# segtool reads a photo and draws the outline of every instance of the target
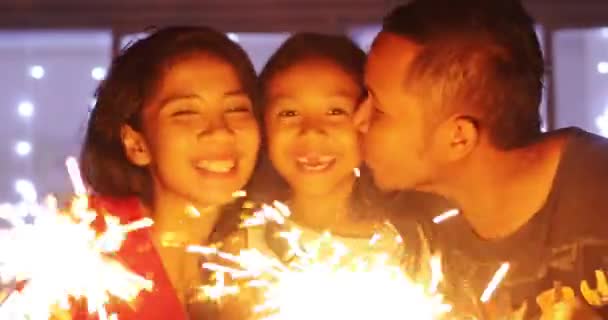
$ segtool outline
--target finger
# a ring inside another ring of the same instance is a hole
[[[596,306],[600,306],[602,302],[601,303],[601,298],[599,294],[594,290],[591,289],[587,281],[584,279],[581,283],[580,289],[583,296],[586,301],[591,305]]]
[[[601,270],[596,270],[595,273],[597,284],[597,290],[600,294],[604,296],[608,296],[608,281],[607,281],[605,273]]]

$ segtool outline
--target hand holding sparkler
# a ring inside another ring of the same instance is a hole
[[[351,320],[376,318],[385,320],[402,319],[405,311],[411,319],[436,319],[449,311],[452,307],[443,303],[441,295],[436,293],[436,282],[441,277],[435,276],[430,286],[415,282],[404,273],[401,266],[389,263],[388,255],[380,253],[372,257],[357,257],[339,242],[334,240],[329,234],[325,234],[312,243],[301,243],[298,230],[291,230],[278,233],[289,245],[291,253],[295,258],[285,265],[276,257],[265,255],[254,249],[243,250],[237,255],[226,253],[215,248],[191,246],[189,251],[220,259],[218,263],[205,263],[203,267],[216,273],[218,280],[214,285],[203,287],[204,295],[210,299],[219,299],[231,295],[238,295],[245,288],[258,288],[263,301],[252,308],[259,319],[274,320],[347,319]],[[289,214],[287,206],[276,202],[274,208],[266,206],[244,225],[249,226],[264,223],[269,220],[281,224]],[[223,281],[226,274],[237,280],[244,280],[242,285],[228,285]],[[438,261],[432,260],[432,269],[439,270]]]
[[[582,281],[581,286],[581,291],[584,297],[589,304],[596,307],[600,307],[608,304],[608,282],[605,275],[604,271],[600,270],[595,270],[596,284],[597,289],[591,289],[591,288],[586,280]]]
[[[560,282],[556,282],[553,288],[542,293],[537,298],[537,302],[541,309],[542,313],[541,320],[601,320],[601,317],[587,304],[576,296],[573,289],[569,287],[563,287]]]
[[[113,315],[108,315],[105,306],[111,296],[128,301],[132,300],[143,290],[150,290],[153,283],[140,276],[132,273],[110,256],[120,248],[128,232],[151,225],[151,220],[146,219],[122,226],[117,218],[104,217],[108,230],[100,234],[92,225],[98,214],[89,209],[88,200],[74,159],[70,158],[67,162],[68,170],[77,194],[68,212],[62,212],[57,209],[57,200],[51,199],[44,205],[32,204],[32,210],[37,213],[34,224],[26,224],[12,217],[17,213],[7,205],[1,213],[14,223],[11,229],[0,230],[0,278],[10,279],[22,284],[21,289],[12,291],[0,307],[1,319],[21,319],[48,320],[52,315],[67,318],[67,313],[56,310],[68,310],[70,299],[86,299],[88,313],[96,313],[100,319],[111,319]]]

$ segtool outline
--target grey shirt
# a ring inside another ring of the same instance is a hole
[[[538,294],[553,287],[556,280],[572,288],[579,297],[583,297],[580,291],[581,280],[587,280],[591,287],[595,287],[595,270],[608,271],[608,185],[608,140],[575,128],[564,129],[569,138],[561,158],[548,199],[541,210],[524,226],[508,237],[495,241],[488,241],[480,239],[461,216],[453,218],[435,226],[433,232],[435,240],[443,253],[448,294],[458,301],[456,307],[480,315],[479,297],[502,262],[509,262],[511,267],[496,293],[495,300],[516,307],[527,301],[530,316],[537,315],[539,311],[535,299]],[[605,306],[598,309],[606,319],[607,315]]]

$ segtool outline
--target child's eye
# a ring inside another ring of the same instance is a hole
[[[232,107],[227,110],[228,113],[247,113],[251,112],[251,108],[248,106],[235,106],[237,107]]]
[[[332,116],[347,115],[348,113],[345,109],[341,108],[333,108],[329,110],[327,114]]]
[[[294,110],[283,110],[278,113],[279,118],[280,117],[294,117],[298,115],[298,113]]]

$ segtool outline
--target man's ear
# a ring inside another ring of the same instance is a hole
[[[121,138],[122,142],[126,155],[130,162],[138,166],[146,166],[150,164],[151,160],[151,156],[150,151],[146,142],[143,135],[139,132],[135,130],[129,125],[124,125],[121,129]]]
[[[469,155],[479,142],[479,129],[475,119],[467,116],[461,116],[457,115],[452,117],[445,122],[441,131],[442,137],[442,141],[445,141],[445,145],[447,152],[444,156],[449,160],[459,160]]]

